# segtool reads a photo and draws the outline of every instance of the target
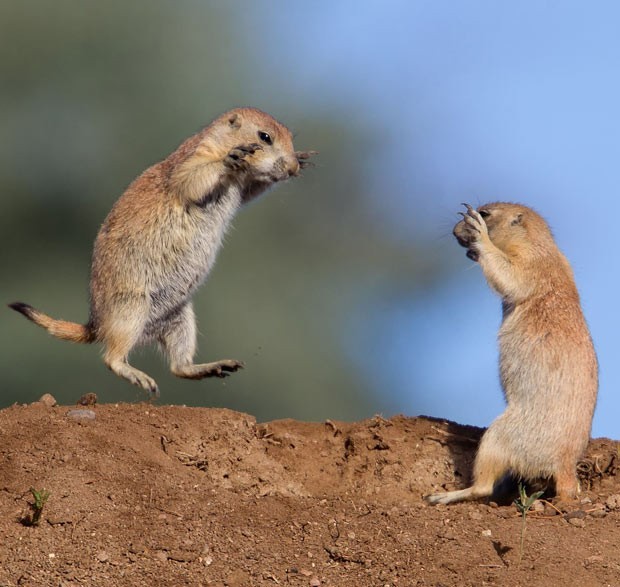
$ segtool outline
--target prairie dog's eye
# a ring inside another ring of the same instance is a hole
[[[269,145],[270,145],[274,142],[273,141],[270,135],[266,132],[262,131],[258,131],[258,136],[261,141]]]
[[[479,214],[484,218],[490,216],[490,212],[487,210],[486,210],[482,209],[484,210],[479,210]]]

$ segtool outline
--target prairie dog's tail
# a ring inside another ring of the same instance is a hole
[[[9,304],[9,307],[22,314],[31,321],[44,328],[51,334],[60,339],[80,343],[91,343],[95,341],[95,337],[93,332],[88,326],[66,321],[54,319],[27,304],[19,302]]]

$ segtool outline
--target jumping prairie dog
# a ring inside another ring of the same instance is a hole
[[[167,158],[144,171],[129,187],[115,204],[101,227],[94,245],[90,286],[90,316],[86,325],[56,320],[21,302],[9,305],[58,338],[81,343],[101,342],[104,346],[104,363],[116,374],[158,396],[156,381],[128,363],[128,354],[137,345],[157,341],[169,359],[171,371],[179,377],[197,379],[213,376],[222,377],[243,367],[238,360],[224,360],[203,364],[193,364],[196,347],[196,325],[191,299],[198,286],[204,281],[213,265],[227,227],[242,204],[257,196],[275,183],[297,176],[313,152],[296,152],[288,129],[269,115],[254,108],[238,108],[222,115],[201,131],[186,140]]]
[[[553,479],[559,500],[573,499],[577,493],[576,464],[588,444],[598,388],[597,358],[582,310],[570,265],[555,243],[549,227],[542,217],[528,207],[509,203],[491,203],[474,210],[469,204],[462,220],[453,229],[459,244],[468,249],[467,256],[478,262],[489,284],[502,298],[503,318],[499,333],[500,377],[507,405],[506,410],[488,428],[481,440],[474,466],[474,484],[467,489],[426,496],[429,502],[442,504],[491,496],[495,485],[507,474],[511,473],[525,480],[544,478]]]

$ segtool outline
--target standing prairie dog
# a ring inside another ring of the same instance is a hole
[[[157,384],[150,376],[128,364],[128,355],[136,345],[152,342],[158,342],[169,359],[171,371],[179,377],[197,379],[213,376],[222,377],[243,367],[238,360],[224,360],[203,364],[193,364],[196,345],[196,327],[191,298],[213,265],[227,227],[240,206],[276,183],[298,175],[313,152],[296,152],[288,129],[269,115],[254,108],[240,108],[225,113],[201,131],[189,138],[164,160],[144,171],[129,187],[113,207],[100,230],[94,245],[90,286],[90,317],[86,325],[56,320],[26,304],[16,302],[10,306],[58,338],[81,343],[101,342],[104,346],[104,362],[113,372],[157,396]]]
[[[510,473],[526,480],[553,478],[557,497],[561,500],[573,499],[577,492],[576,465],[588,443],[597,393],[597,359],[587,325],[581,310],[579,298],[570,265],[555,243],[548,225],[537,213],[525,206],[507,203],[491,203],[474,210],[469,204],[462,220],[453,229],[459,244],[469,249],[467,256],[479,263],[489,284],[502,298],[503,318],[499,333],[501,383],[507,404],[506,410],[490,426],[482,437],[474,465],[474,484],[467,489],[426,496],[429,502],[442,504],[491,496],[496,483]]]

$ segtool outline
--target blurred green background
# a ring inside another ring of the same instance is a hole
[[[619,3],[603,0],[590,10],[575,0],[561,2],[472,0],[301,1],[115,0],[0,0],[0,301],[25,301],[57,318],[86,322],[90,257],[93,239],[113,203],[136,176],[225,110],[242,105],[260,107],[293,129],[297,149],[317,149],[316,167],[267,194],[239,213],[209,280],[194,298],[200,333],[198,361],[233,358],[245,361],[246,369],[225,380],[186,381],[174,378],[154,349],[138,350],[130,360],[158,380],[162,403],[228,407],[252,413],[262,420],[281,417],[352,420],[378,413],[427,414],[485,426],[504,409],[497,373],[496,335],[501,305],[450,234],[462,202],[518,201],[533,207],[549,220],[558,243],[572,263],[601,364],[601,387],[593,434],[617,436],[619,319],[615,309],[620,273],[613,243],[620,206],[617,171],[620,152]],[[6,307],[0,314],[0,406],[31,401],[48,391],[67,404],[92,391],[104,402],[144,400],[145,394],[106,371],[97,348],[57,341]]]
[[[303,75],[303,65],[283,67],[264,49],[272,34],[257,5],[247,2],[60,2],[4,2],[0,27],[3,87],[0,100],[3,116],[1,150],[2,299],[26,301],[55,317],[85,322],[88,311],[87,289],[92,242],[109,208],[133,178],[152,163],[167,156],[180,142],[228,108],[249,105],[261,108],[288,125],[296,135],[297,149],[319,149],[316,166],[299,179],[278,187],[239,214],[210,278],[195,300],[200,333],[198,360],[237,358],[246,361],[246,369],[226,380],[186,381],[173,377],[155,350],[135,351],[131,361],[154,377],[160,385],[162,403],[221,406],[248,411],[262,419],[279,417],[352,419],[390,409],[390,398],[378,396],[347,351],[344,331],[359,290],[384,282],[395,288],[413,289],[433,280],[442,271],[420,252],[392,240],[375,218],[363,194],[367,188],[363,168],[382,145],[371,139],[381,132],[371,121],[352,119],[341,104],[328,109],[313,96],[294,93],[295,78]],[[8,310],[1,312],[2,404],[32,400],[49,391],[61,402],[72,403],[84,392],[96,392],[102,402],[141,400],[146,395],[106,371],[96,348],[59,342]],[[367,358],[381,371],[380,356]],[[296,51],[282,43],[281,52]]]

